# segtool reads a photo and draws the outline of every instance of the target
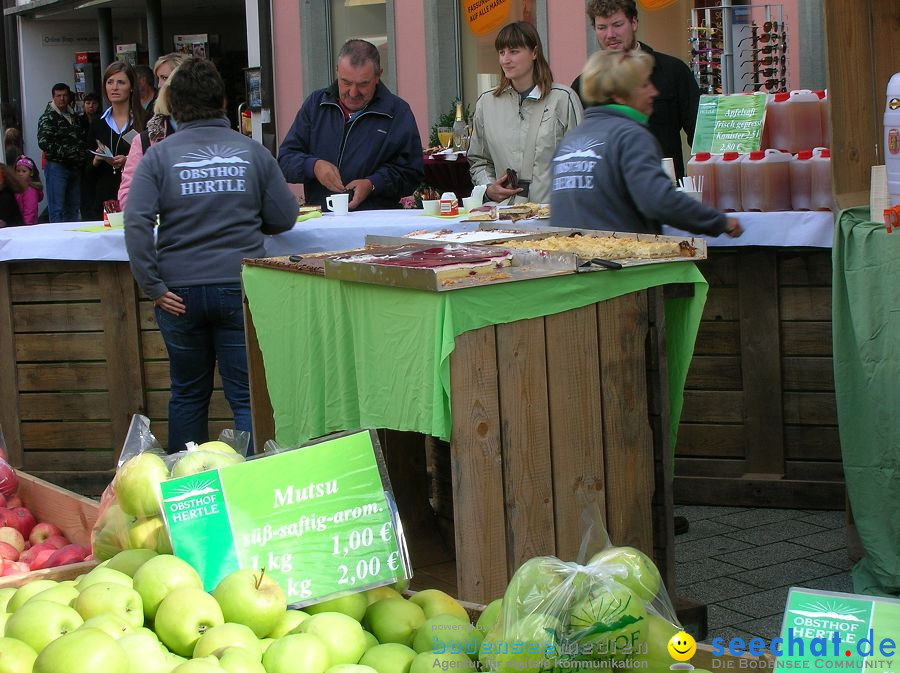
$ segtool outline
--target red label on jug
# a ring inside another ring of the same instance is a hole
[[[888,152],[891,154],[898,154],[900,151],[900,131],[897,129],[891,129],[888,134]]]

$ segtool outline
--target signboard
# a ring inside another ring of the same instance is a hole
[[[206,590],[211,591],[225,575],[240,568],[264,569],[283,586],[289,604],[300,605],[321,601],[325,597],[390,583],[409,576],[405,541],[396,534],[401,530],[380,450],[372,431],[349,433],[298,449],[162,482],[160,486],[163,512],[175,554],[190,563],[200,574]]]
[[[460,0],[460,7],[462,15],[466,18],[466,22],[470,31],[476,36],[485,35],[501,28],[507,21],[510,11],[511,0]]]
[[[701,95],[691,152],[695,154],[699,152],[709,152],[714,153],[733,152],[746,153],[760,149],[762,129],[765,116],[766,94],[738,94],[725,96],[717,95]]]
[[[870,596],[838,593],[791,587],[788,597],[781,634],[781,655],[777,660],[778,669],[813,669],[836,668],[864,671],[870,673],[900,671],[900,664],[897,660],[898,635],[900,631],[900,600]]]

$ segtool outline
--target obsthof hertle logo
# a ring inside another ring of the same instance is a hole
[[[670,670],[692,670],[695,668],[688,662],[696,651],[696,643],[694,638],[688,633],[681,631],[673,636],[669,641],[667,648],[671,657],[676,660],[676,663],[670,666]]]
[[[165,498],[165,502],[181,502],[195,498],[201,498],[220,491],[220,489],[214,488],[213,485],[216,481],[215,479],[204,478],[202,479],[193,479],[178,487],[172,496]]]
[[[838,620],[863,624],[865,621],[856,615],[864,614],[868,610],[862,609],[854,608],[847,604],[834,600],[823,600],[802,605],[797,609],[790,609],[789,612],[796,614],[809,619],[819,619]]]

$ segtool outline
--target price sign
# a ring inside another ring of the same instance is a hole
[[[701,95],[691,152],[695,154],[701,152],[721,153],[734,151],[743,154],[760,148],[767,96],[763,94],[739,95]]]
[[[212,590],[225,575],[239,568],[263,569],[280,583],[290,604],[310,604],[334,595],[389,583],[410,576],[404,539],[398,537],[399,521],[377,440],[372,431],[350,433],[298,449],[160,483],[163,510],[175,554],[195,566],[203,580],[205,589]]]

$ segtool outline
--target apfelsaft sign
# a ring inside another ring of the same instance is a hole
[[[399,522],[377,442],[370,431],[358,431],[294,450],[160,483],[163,511],[175,554],[197,568],[207,590],[212,590],[225,575],[239,568],[263,569],[281,584],[289,603],[304,605],[328,596],[393,582],[408,576],[408,562],[404,542],[397,537]]]
[[[767,97],[763,94],[746,95],[701,95],[691,151],[693,155],[699,152],[721,153],[734,151],[744,153],[760,149]]]

